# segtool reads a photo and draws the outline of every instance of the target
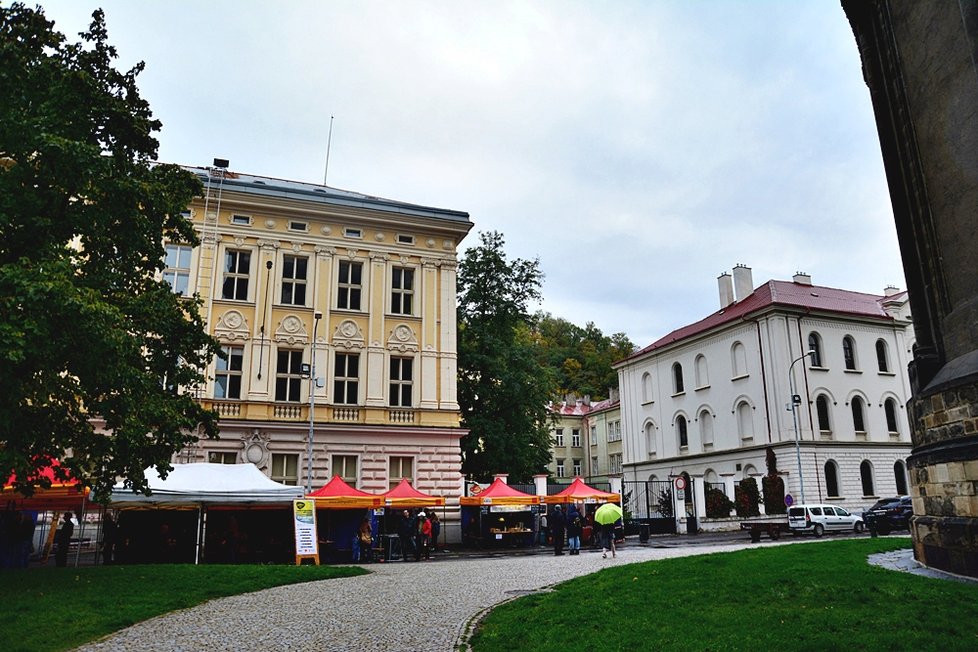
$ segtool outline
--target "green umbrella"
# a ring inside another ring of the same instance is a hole
[[[604,525],[610,525],[622,518],[622,510],[619,505],[612,503],[607,503],[600,506],[596,511],[594,515],[594,520],[598,523]]]

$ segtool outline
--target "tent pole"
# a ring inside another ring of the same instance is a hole
[[[195,565],[199,564],[200,557],[201,541],[202,530],[203,512],[202,504],[198,506],[198,517],[195,547]]]
[[[84,518],[86,509],[86,496],[83,492],[82,499],[81,513],[79,516],[79,526],[78,545],[76,549],[76,555],[74,567],[77,568],[79,564],[81,546],[82,546],[84,532],[85,522]]]

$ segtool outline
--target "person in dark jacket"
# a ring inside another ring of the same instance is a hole
[[[72,521],[73,513],[69,511],[63,514],[63,522],[56,535],[55,541],[56,545],[55,559],[57,567],[67,567],[67,557],[74,526]]]
[[[416,528],[416,522],[411,516],[409,511],[405,508],[398,525],[398,531],[401,548],[402,561],[409,562],[409,557],[414,551],[414,536]]]
[[[569,555],[579,555],[580,545],[581,541],[580,539],[584,523],[584,520],[576,505],[572,504],[569,507],[566,521]]]
[[[549,519],[549,524],[553,538],[554,556],[563,556],[563,552],[565,531],[566,521],[560,505],[555,505],[553,512]]]

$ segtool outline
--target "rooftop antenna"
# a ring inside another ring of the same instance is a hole
[[[325,187],[328,173],[329,154],[330,154],[332,128],[334,116],[331,115],[328,136],[327,150],[325,163],[324,180],[323,184]]]

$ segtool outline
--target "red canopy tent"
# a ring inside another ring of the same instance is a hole
[[[444,506],[446,501],[444,497],[433,496],[422,492],[414,488],[408,478],[402,478],[396,487],[381,495],[385,506],[410,508],[415,507]]]
[[[383,497],[361,491],[350,486],[339,476],[333,476],[323,487],[305,496],[315,500],[317,508],[351,509],[362,508],[374,508],[383,506]]]
[[[524,493],[507,485],[502,479],[496,478],[491,485],[474,496],[460,497],[460,504],[464,506],[499,505],[533,505],[543,503],[543,497]]]
[[[608,502],[619,503],[621,502],[620,494],[602,491],[586,485],[580,477],[576,477],[568,487],[556,494],[545,497],[545,503],[550,504],[583,503],[604,503]]]
[[[7,508],[30,511],[82,511],[90,489],[81,485],[78,481],[69,475],[67,480],[57,479],[55,469],[61,466],[57,460],[51,460],[51,465],[38,469],[37,475],[32,478],[34,486],[34,494],[28,498],[14,489],[15,475],[11,475],[4,484],[2,491],[3,506]],[[40,483],[43,479],[50,482],[50,488],[44,488]]]

